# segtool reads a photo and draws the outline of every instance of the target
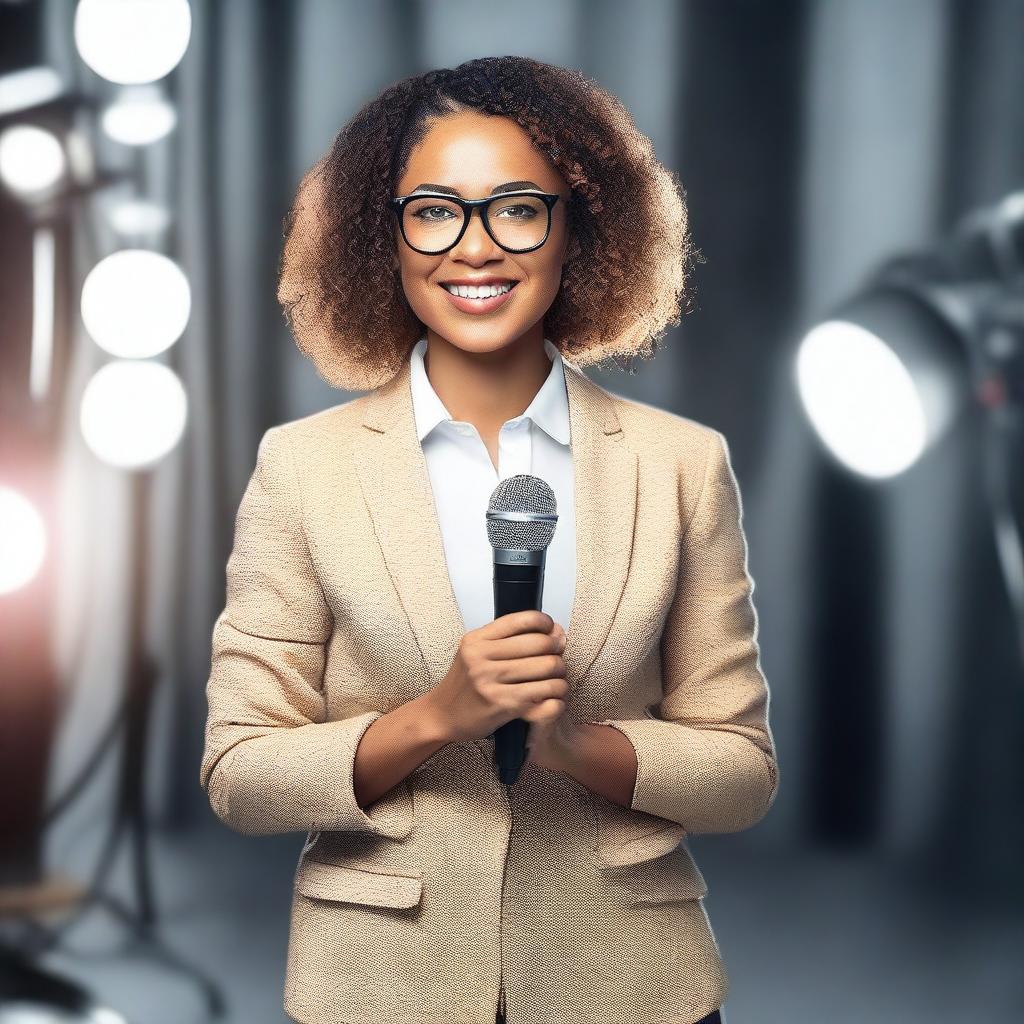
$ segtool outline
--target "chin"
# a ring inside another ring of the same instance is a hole
[[[426,324],[434,333],[442,337],[451,344],[468,351],[481,352],[498,350],[513,342],[526,331],[520,322],[504,324],[497,320],[487,321],[484,317],[477,323],[464,323],[455,318],[445,317]]]

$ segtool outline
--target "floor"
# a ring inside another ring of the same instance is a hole
[[[830,1024],[958,1024],[971,1020],[1024,1022],[1024,915],[1020,901],[982,895],[958,878],[873,863],[846,853],[753,853],[742,836],[699,836],[689,842],[709,885],[706,907],[726,963],[732,987],[722,1015],[726,1024],[793,1024],[826,1021]],[[232,1024],[275,1024],[289,1020],[281,1009],[291,880],[303,836],[244,837],[215,823],[193,834],[155,837],[153,874],[165,945],[220,983]],[[124,931],[110,913],[96,907],[72,928],[61,951],[47,954],[44,963],[88,984],[133,1024],[187,1024],[207,1019],[199,988],[186,976],[144,955],[123,953]],[[82,878],[94,862],[95,844],[79,843],[83,865],[60,865]],[[126,894],[126,856],[122,856],[108,888]]]

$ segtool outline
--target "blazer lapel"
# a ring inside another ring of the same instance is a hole
[[[392,380],[364,396],[363,431],[357,443],[355,457],[360,485],[373,521],[375,533],[413,633],[419,645],[433,686],[447,673],[465,629],[449,573],[425,455],[416,435],[409,358]],[[564,656],[570,684],[582,681],[608,636],[625,583],[632,553],[637,497],[637,456],[626,443],[611,397],[573,364],[563,360],[570,416],[571,446],[575,478],[577,579]]]

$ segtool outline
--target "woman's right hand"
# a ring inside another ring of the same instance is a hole
[[[450,741],[471,741],[484,738],[509,721],[525,717],[530,710],[547,699],[565,699],[568,687],[564,659],[565,631],[551,616],[538,610],[526,610],[505,615],[464,634],[448,674],[430,692],[431,702],[443,731]]]

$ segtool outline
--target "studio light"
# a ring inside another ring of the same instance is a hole
[[[81,300],[81,316],[89,335],[103,349],[113,355],[126,358],[142,358],[162,353],[181,337],[187,325],[191,309],[191,293],[187,278],[176,262],[161,253],[142,249],[122,249],[103,258],[89,272],[83,284]]]
[[[910,292],[877,285],[875,290],[850,302],[807,333],[797,353],[796,384],[806,413],[823,443],[845,467],[872,479],[896,476],[918,460],[927,446],[937,441],[948,429],[966,400],[966,365],[956,337]]]
[[[85,387],[80,408],[80,425],[83,437],[94,454],[109,465],[126,469],[141,469],[151,467],[173,449],[183,434],[187,416],[187,396],[179,378],[168,366],[144,360],[118,360],[106,364],[98,370]]]
[[[114,102],[105,109],[101,116],[101,124],[104,131],[110,138],[125,145],[138,146],[152,144],[167,136],[176,125],[175,109],[154,86],[125,87]]]
[[[80,0],[74,16],[74,38],[80,57],[96,73],[109,81],[121,84],[144,84],[163,78],[178,65],[188,46],[191,30],[191,10],[187,0]]]
[[[10,191],[26,197],[44,193],[52,189],[60,182],[66,171],[66,161],[62,145],[53,133],[34,125],[24,124],[9,127],[0,132],[0,180]]]
[[[978,416],[979,458],[993,525],[994,540],[1015,617],[1022,662],[1024,658],[1024,311],[1024,192],[1017,192],[990,206],[968,212],[934,248],[889,259],[866,281],[860,291],[807,331],[797,348],[792,372],[802,406],[825,451],[854,477],[878,482],[908,471],[969,415]]]

